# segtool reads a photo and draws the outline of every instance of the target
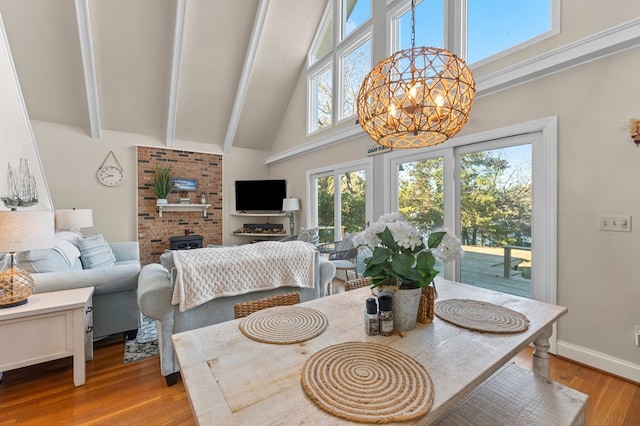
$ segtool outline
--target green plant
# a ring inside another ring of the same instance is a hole
[[[160,167],[155,170],[154,174],[153,189],[156,195],[160,199],[166,199],[168,194],[171,192],[170,167]]]
[[[461,253],[460,241],[451,233],[444,231],[432,232],[428,237],[424,238],[418,229],[407,222],[403,216],[397,213],[380,216],[378,221],[372,224],[364,231],[354,237],[354,244],[361,246],[368,246],[372,251],[372,256],[365,258],[364,262],[366,266],[363,276],[372,278],[372,287],[392,285],[427,287],[432,284],[434,278],[440,273],[435,268],[435,261],[436,257],[446,263]]]

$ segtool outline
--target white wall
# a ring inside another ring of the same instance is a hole
[[[10,163],[13,173],[18,173],[21,159],[26,159],[30,172],[35,178],[39,199],[38,204],[24,209],[35,210],[52,210],[51,200],[45,178],[42,172],[41,164],[19,84],[1,18],[0,19],[0,152],[0,194],[4,195],[5,187],[7,180],[7,171]],[[3,203],[0,203],[0,210],[8,210]]]
[[[87,129],[44,122],[33,121],[32,125],[55,209],[78,208],[92,208],[94,217],[94,227],[82,231],[88,233],[100,232],[110,241],[137,240],[137,178],[136,145],[163,146],[162,142],[155,138],[142,135],[102,130],[102,139],[92,139]],[[269,177],[268,167],[263,163],[267,152],[242,149],[233,149],[230,153],[223,156],[223,243],[229,241],[231,231],[229,221],[227,201],[229,184],[238,179],[256,178],[256,179]],[[122,185],[114,187],[107,187],[99,183],[97,176],[98,169],[109,152],[112,150],[125,171],[125,179]],[[201,152],[220,153],[217,146],[180,141],[176,141],[174,148]]]

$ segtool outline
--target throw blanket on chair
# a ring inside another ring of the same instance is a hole
[[[308,244],[300,241],[284,242],[267,241],[254,244],[221,248],[207,248],[192,250],[178,250],[173,252],[173,258],[176,270],[176,277],[172,301],[172,305],[178,305],[181,312],[220,297],[231,296],[284,286],[314,287],[314,267],[315,249]]]

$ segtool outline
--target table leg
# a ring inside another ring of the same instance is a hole
[[[84,307],[78,309],[74,309],[73,314],[73,377],[75,386],[80,386],[85,384],[86,375],[85,344],[85,314]]]
[[[534,341],[534,347],[532,363],[532,368],[533,372],[544,377],[549,378],[550,374],[549,361],[549,356],[548,351],[550,346],[549,339],[551,337],[553,329],[551,325],[541,331]]]

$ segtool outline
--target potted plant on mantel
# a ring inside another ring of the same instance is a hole
[[[155,169],[153,185],[153,189],[157,197],[157,204],[167,204],[167,195],[171,192],[170,167],[160,167]]]
[[[433,280],[440,273],[435,268],[435,257],[446,263],[453,259],[462,251],[459,239],[447,231],[434,231],[426,238],[399,213],[391,213],[382,216],[365,230],[354,237],[354,244],[358,246],[368,246],[372,252],[371,256],[364,259],[365,266],[364,277],[371,277],[372,287],[389,288],[393,291],[393,307],[394,329],[405,331],[413,329],[416,324],[421,297],[430,298],[431,310],[435,296],[435,284]]]

